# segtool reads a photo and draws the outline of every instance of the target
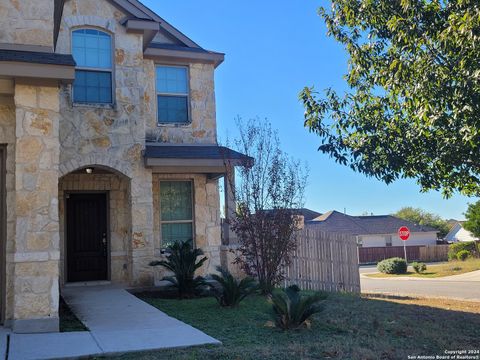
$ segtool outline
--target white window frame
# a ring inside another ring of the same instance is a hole
[[[73,34],[75,31],[88,29],[95,30],[102,32],[110,36],[111,46],[111,69],[102,68],[86,67],[76,66],[74,70],[84,71],[110,73],[111,77],[111,102],[109,103],[103,102],[99,103],[93,102],[90,103],[86,102],[75,102],[74,97],[74,87],[73,82],[71,86],[72,90],[71,95],[72,104],[79,106],[107,106],[111,107],[115,105],[116,101],[115,96],[116,92],[115,87],[116,82],[115,81],[115,39],[114,34],[106,29],[96,27],[92,26],[83,26],[79,27],[71,28],[70,39],[71,52],[73,55]]]
[[[194,179],[160,179],[159,182],[159,190],[158,194],[159,198],[159,218],[160,248],[162,252],[167,248],[163,245],[163,241],[162,226],[164,224],[185,224],[192,223],[192,246],[196,248],[195,223],[195,204],[194,183]],[[162,221],[162,203],[161,190],[162,182],[186,182],[190,183],[191,189],[192,218],[191,220],[180,220]]]
[[[156,119],[157,127],[171,126],[175,127],[188,126],[192,123],[191,115],[190,92],[191,94],[190,83],[190,67],[186,65],[176,65],[156,63],[155,66],[155,88],[156,98],[155,96]],[[163,96],[178,97],[182,96],[186,97],[187,103],[187,122],[183,123],[176,123],[160,122],[159,118],[158,99],[159,96]],[[160,67],[173,68],[177,68],[186,69],[187,87],[187,93],[183,94],[175,93],[166,93],[158,91],[157,76],[157,69]]]

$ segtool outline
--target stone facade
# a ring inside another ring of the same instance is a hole
[[[58,331],[59,284],[64,285],[66,281],[65,199],[69,192],[108,191],[109,208],[110,282],[132,286],[148,286],[158,282],[164,274],[160,269],[149,266],[150,261],[161,258],[159,186],[161,179],[191,179],[194,185],[195,244],[204,250],[209,260],[200,271],[203,275],[214,271],[220,263],[220,207],[218,182],[208,180],[206,174],[160,174],[144,165],[143,153],[147,137],[163,143],[217,144],[214,85],[214,64],[188,63],[190,83],[189,92],[191,123],[187,125],[157,126],[155,79],[155,61],[143,57],[143,35],[138,32],[128,32],[121,22],[127,15],[107,1],[91,0],[67,0],[65,4],[55,52],[65,54],[71,54],[71,30],[81,27],[96,28],[112,34],[114,50],[114,103],[110,105],[80,105],[72,103],[72,85],[49,86],[16,84],[12,105],[0,105],[0,144],[7,144],[7,239],[5,319],[17,332],[28,331],[27,321],[36,322],[35,331]],[[53,0],[24,1],[8,0],[0,3],[0,43],[31,45],[53,48]],[[92,175],[82,172],[87,166],[100,170]]]
[[[205,175],[193,174],[167,174],[153,174],[153,197],[155,254],[157,258],[163,258],[160,253],[162,246],[161,237],[160,214],[160,182],[163,180],[189,180],[193,182],[194,207],[194,222],[195,246],[201,248],[204,252],[208,259],[200,270],[201,273],[206,274],[215,272],[215,267],[220,264],[220,247],[221,243],[220,224],[220,214],[219,210],[220,204],[217,180],[213,182],[208,182]],[[156,282],[162,279],[165,273],[159,266],[155,270],[155,278]]]
[[[16,123],[15,165],[15,235],[13,261],[13,297],[12,302],[13,330],[23,332],[23,322],[33,319],[43,319],[44,330],[58,329],[59,275],[59,256],[58,179],[59,155],[60,148],[59,139],[59,95],[57,87],[37,87],[16,84],[15,89]]]
[[[0,2],[0,19],[3,21],[0,29],[0,43],[4,43],[28,45],[53,47],[53,21],[52,17],[54,10],[54,1],[48,0],[22,1],[24,0],[6,0]]]

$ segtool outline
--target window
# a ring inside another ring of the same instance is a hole
[[[75,79],[73,86],[73,99],[74,103],[82,103],[86,104],[90,103],[111,104],[113,99],[112,76],[113,72],[112,67],[112,39],[110,35],[104,32],[93,29],[80,29],[72,32],[72,54],[77,64]]]
[[[189,124],[189,100],[188,71],[186,67],[158,66],[156,70],[157,110],[158,114],[158,124]]]
[[[361,236],[357,236],[357,246],[359,247],[363,247],[363,237]]]
[[[392,245],[392,237],[391,235],[387,235],[386,237],[385,235],[385,242],[387,247],[391,247]]]
[[[193,240],[193,212],[192,185],[192,181],[160,181],[160,201],[161,241],[161,247],[164,249],[175,242]]]

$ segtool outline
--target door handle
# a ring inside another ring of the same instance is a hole
[[[103,256],[106,257],[107,257],[107,240],[106,233],[103,233],[102,238],[102,242]]]

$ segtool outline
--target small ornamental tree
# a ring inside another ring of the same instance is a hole
[[[284,277],[284,268],[290,264],[292,252],[296,249],[296,232],[299,227],[300,220],[293,209],[301,207],[303,203],[303,196],[307,178],[307,169],[298,161],[293,160],[281,150],[277,132],[272,129],[271,124],[267,121],[251,120],[245,123],[238,119],[239,138],[235,142],[236,148],[241,152],[254,159],[254,163],[247,161],[241,166],[236,182],[239,186],[233,186],[234,182],[231,173],[229,179],[232,185],[233,195],[237,203],[236,216],[230,220],[231,229],[237,234],[240,247],[238,256],[235,261],[248,275],[257,277],[261,291],[265,294],[269,293]]]

